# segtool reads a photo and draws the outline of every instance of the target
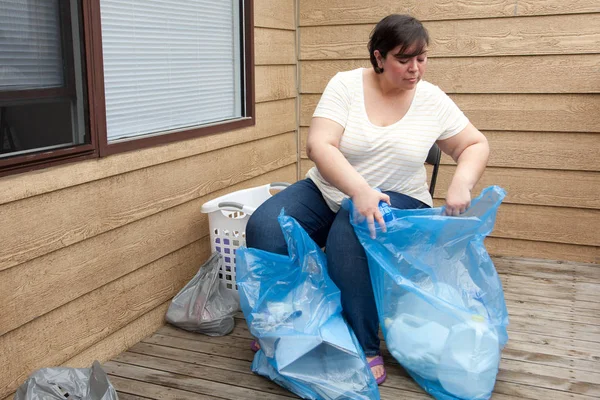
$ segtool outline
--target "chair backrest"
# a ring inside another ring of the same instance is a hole
[[[428,164],[433,165],[433,171],[431,181],[429,186],[429,190],[432,197],[434,196],[435,184],[436,184],[437,176],[439,168],[441,156],[441,151],[437,144],[434,143],[430,150],[425,162]]]

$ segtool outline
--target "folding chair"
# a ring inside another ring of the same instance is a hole
[[[435,184],[436,184],[437,176],[439,168],[441,156],[441,151],[437,144],[434,143],[430,150],[425,162],[428,164],[433,165],[433,171],[429,187],[429,191],[432,197],[434,196]]]

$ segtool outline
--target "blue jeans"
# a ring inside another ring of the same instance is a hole
[[[378,335],[379,323],[366,254],[350,223],[348,211],[341,209],[336,213],[329,208],[316,185],[309,178],[297,182],[263,203],[253,214],[249,220],[246,229],[246,245],[250,248],[255,248],[279,254],[288,255],[287,246],[277,219],[281,209],[285,208],[286,214],[295,218],[317,244],[321,247],[326,247],[326,252],[329,275],[340,290],[343,314],[356,336],[367,357],[380,355],[380,343]],[[403,209],[429,207],[420,201],[408,196],[393,192],[383,192],[389,195],[393,207]]]

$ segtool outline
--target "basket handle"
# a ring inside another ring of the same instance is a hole
[[[235,208],[240,210],[241,211],[243,210],[244,206],[243,204],[236,202],[222,202],[218,203],[218,208]],[[270,188],[279,187],[285,188],[290,186],[292,184],[285,182],[274,182],[270,184]]]
[[[286,188],[290,186],[291,186],[291,184],[286,182],[274,182],[270,184],[270,186],[271,188],[276,187],[281,187]]]
[[[244,206],[240,203],[236,202],[221,202],[217,204],[219,208],[236,208],[242,211]]]

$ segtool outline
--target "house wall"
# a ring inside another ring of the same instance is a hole
[[[239,189],[277,181],[295,181],[297,176],[297,158],[296,12],[294,0],[255,0],[256,126],[153,148],[6,177],[0,179],[0,400],[12,393],[34,369],[59,365],[86,367],[95,359],[104,361],[121,352],[162,326],[170,299],[193,275],[210,254],[208,218],[199,212],[201,205],[208,200]]]
[[[596,0],[561,1],[513,0],[478,1],[404,0],[301,0],[299,9],[301,129],[301,176],[313,165],[305,154],[305,140],[312,113],[327,82],[336,72],[370,65],[366,47],[371,30],[380,19],[391,13],[409,13],[423,21],[431,36],[429,64],[425,79],[439,86],[449,94],[470,119],[489,139],[491,150],[489,165],[473,195],[478,195],[482,188],[495,184],[505,188],[508,194],[499,212],[495,230],[486,242],[488,250],[495,255],[532,257],[599,263],[600,189],[600,45],[600,3]],[[450,157],[444,156],[436,189],[436,204],[442,203],[455,166]]]

